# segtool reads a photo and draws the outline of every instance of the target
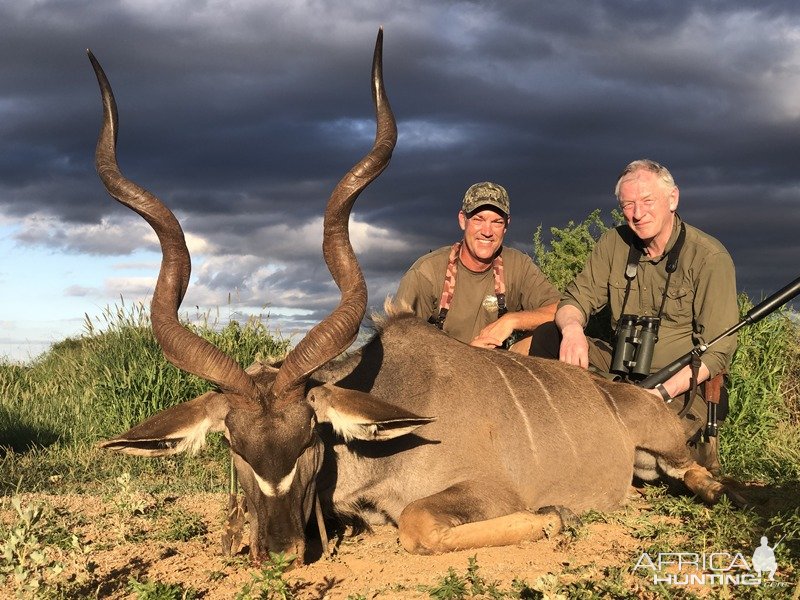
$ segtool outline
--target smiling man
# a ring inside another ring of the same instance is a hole
[[[626,223],[604,233],[598,241],[583,271],[568,285],[560,302],[555,321],[562,335],[559,357],[562,361],[604,372],[614,370],[622,361],[614,361],[614,350],[603,342],[585,337],[583,329],[589,316],[609,304],[613,327],[617,328],[623,315],[637,327],[655,322],[656,340],[649,365],[634,364],[649,374],[659,370],[690,351],[697,344],[710,341],[738,322],[734,266],[730,255],[719,241],[682,221],[677,212],[679,191],[670,172],[654,161],[644,159],[629,163],[618,179],[615,192]],[[716,438],[703,440],[706,412],[704,401],[690,403],[686,394],[692,383],[692,370],[688,365],[651,391],[667,400],[683,397],[691,406],[684,418],[685,431],[698,461],[713,470],[718,469]],[[726,370],[736,346],[736,335],[722,339],[706,352],[696,370],[695,380],[699,383]],[[672,402],[676,410],[684,408],[684,402]],[[630,365],[631,356],[624,360]]]
[[[529,332],[545,322],[552,322],[559,294],[525,253],[502,246],[510,220],[510,201],[507,191],[500,185],[488,181],[472,185],[466,192],[457,218],[464,235],[461,241],[429,253],[416,261],[401,280],[395,299],[395,305],[409,308],[419,317],[425,319],[460,341],[484,348],[502,347],[514,331]]]

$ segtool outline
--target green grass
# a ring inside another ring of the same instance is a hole
[[[729,390],[731,413],[721,431],[720,446],[726,472],[742,479],[754,479],[775,482],[796,481],[800,479],[800,383],[800,337],[797,326],[786,313],[779,312],[754,325],[744,327],[739,331],[737,351],[732,362]],[[743,315],[752,305],[748,298],[741,296],[740,307]]]
[[[107,308],[98,320],[86,319],[85,332],[80,338],[63,340],[27,366],[0,362],[0,493],[6,494],[13,490],[34,491],[59,487],[64,490],[79,491],[98,479],[98,473],[118,473],[126,471],[137,477],[152,476],[167,485],[178,484],[178,489],[208,489],[209,479],[224,480],[224,471],[219,459],[226,453],[219,439],[215,439],[196,457],[171,457],[154,461],[143,461],[96,450],[93,445],[99,440],[122,432],[158,411],[196,396],[210,389],[210,384],[167,363],[152,334],[146,309],[142,305]],[[262,320],[253,320],[241,325],[233,320],[222,327],[205,319],[191,327],[201,336],[229,354],[243,366],[248,366],[255,358],[282,356],[288,347],[288,341],[271,336]]]
[[[191,588],[186,588],[182,585],[178,584],[168,584],[157,581],[146,581],[142,582],[132,577],[128,584],[128,588],[137,600],[190,600],[198,597],[196,591]]]

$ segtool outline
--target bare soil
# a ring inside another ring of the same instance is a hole
[[[88,547],[87,557],[95,566],[79,597],[136,598],[127,585],[130,579],[180,584],[197,592],[197,597],[208,599],[232,599],[261,571],[247,560],[247,532],[236,556],[223,556],[221,544],[226,498],[224,494],[200,494],[181,497],[60,495],[38,495],[23,495],[23,505],[48,506],[42,531],[55,538],[59,532],[74,534]],[[629,573],[643,548],[642,541],[634,538],[630,529],[612,519],[581,526],[578,535],[558,535],[548,539],[506,547],[480,549],[433,556],[409,555],[399,546],[396,528],[386,525],[344,540],[330,540],[335,553],[291,570],[285,575],[298,599],[430,598],[430,587],[439,584],[451,568],[463,577],[471,557],[475,557],[481,577],[487,582],[497,582],[501,590],[510,590],[514,579],[534,584],[541,576],[583,566],[602,577],[604,567],[616,565]],[[168,532],[180,518],[191,518],[207,530],[179,542]],[[627,508],[621,509],[625,515],[646,514],[646,501],[632,492]],[[9,525],[17,517],[7,501],[0,511],[0,521]],[[8,583],[0,589],[0,597],[11,597],[13,593]],[[76,572],[75,563],[66,572]]]

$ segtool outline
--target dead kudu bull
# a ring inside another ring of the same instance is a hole
[[[348,220],[355,198],[388,164],[396,139],[396,126],[382,84],[382,36],[379,32],[371,73],[378,128],[374,147],[337,185],[326,208],[323,247],[325,260],[342,294],[340,305],[301,340],[278,368],[257,363],[246,370],[179,324],[177,313],[189,281],[190,261],[181,228],[171,212],[158,199],[120,174],[116,159],[117,112],[109,84],[98,62],[89,53],[103,94],[104,120],[95,155],[98,172],[109,194],[144,217],[157,233],[164,254],[151,308],[152,327],[168,361],[215,384],[217,390],[161,412],[122,435],[102,443],[102,447],[144,456],[160,456],[199,448],[210,431],[225,433],[247,499],[251,556],[258,561],[272,552],[287,551],[303,560],[306,528],[317,493],[326,515],[396,523],[402,545],[410,552],[431,553],[532,540],[560,529],[563,511],[545,507],[613,509],[624,500],[632,478],[636,454],[655,456],[660,471],[683,482],[706,502],[715,502],[726,489],[689,458],[677,418],[655,397],[636,387],[596,379],[583,370],[556,362],[469,347],[408,314],[387,317],[370,343],[342,360],[332,361],[352,344],[366,309],[366,285],[349,241]]]

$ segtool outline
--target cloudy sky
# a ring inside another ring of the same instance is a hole
[[[263,314],[286,335],[315,321],[338,299],[321,258],[321,216],[327,196],[340,177],[369,149],[374,133],[369,84],[371,54],[378,26],[385,28],[384,68],[387,89],[398,121],[399,140],[390,168],[358,199],[352,233],[370,288],[370,304],[377,309],[416,256],[459,238],[456,216],[464,190],[475,181],[494,180],[508,187],[513,202],[509,244],[531,252],[533,231],[582,219],[594,208],[612,209],[615,176],[632,158],[649,157],[669,165],[681,189],[681,216],[723,241],[736,262],[739,288],[759,298],[796,278],[800,251],[800,8],[796,2],[584,0],[534,1],[247,0],[0,0],[0,355],[24,359],[56,341],[81,332],[85,314],[97,318],[108,305],[146,300],[152,291],[160,255],[146,223],[106,195],[93,169],[93,151],[101,116],[99,92],[84,49],[91,48],[111,79],[120,109],[119,160],[125,174],[158,195],[175,211],[186,230],[195,265],[185,308],[192,313],[213,308],[223,320],[241,314]]]

